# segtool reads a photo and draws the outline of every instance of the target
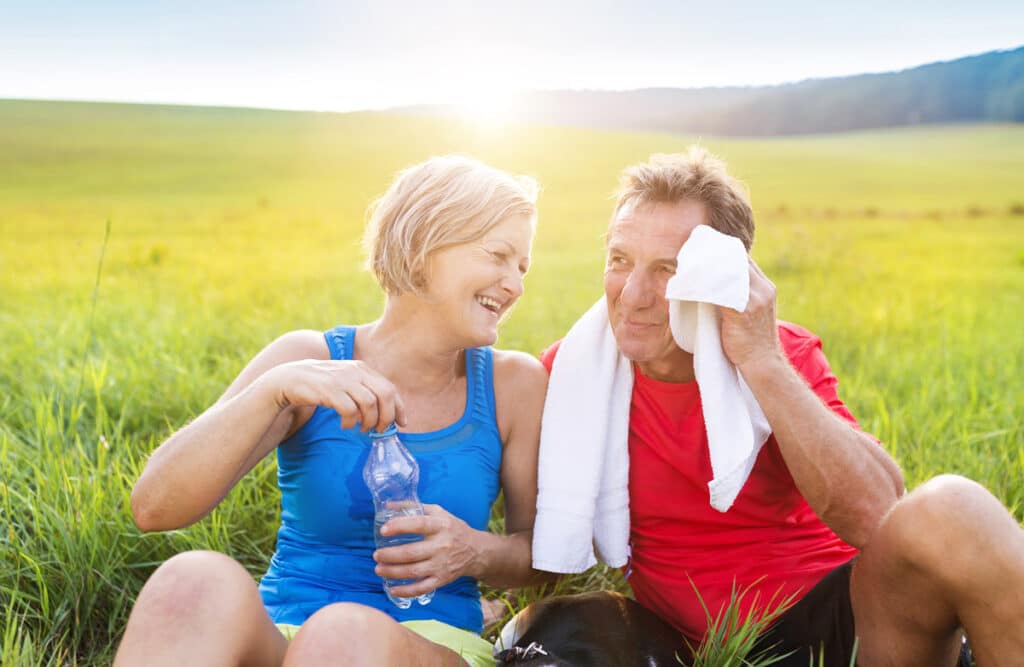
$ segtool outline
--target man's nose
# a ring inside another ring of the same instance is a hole
[[[650,305],[656,301],[658,295],[655,281],[651,280],[644,272],[637,271],[633,271],[627,278],[620,294],[620,301],[625,305],[632,307],[645,307]]]

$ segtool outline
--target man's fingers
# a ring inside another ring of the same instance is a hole
[[[755,278],[760,278],[760,282],[764,285],[769,286],[774,290],[775,285],[760,268],[752,258],[749,258],[749,264],[751,272],[751,284],[753,285],[756,283]]]
[[[748,254],[748,261],[753,273],[763,278],[767,279],[767,277],[756,262]]]

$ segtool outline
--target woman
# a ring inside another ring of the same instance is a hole
[[[387,295],[383,316],[369,325],[287,333],[256,355],[214,405],[155,450],[132,492],[131,503],[136,525],[147,531],[181,528],[204,518],[256,463],[277,448],[283,520],[271,566],[257,589],[248,573],[230,557],[211,552],[190,552],[170,558],[146,583],[130,616],[114,665],[314,665],[406,665],[493,664],[488,643],[478,636],[482,625],[477,579],[501,588],[530,582],[530,536],[535,508],[537,443],[547,373],[536,359],[521,353],[492,350],[499,321],[522,294],[535,222],[536,184],[462,157],[441,157],[404,170],[374,207],[366,235],[370,265]],[[394,421],[420,467],[419,493],[426,516],[391,519],[381,532],[423,534],[423,541],[375,551],[372,499],[360,476],[369,448],[368,430],[383,430]],[[393,590],[399,597],[414,597],[436,589],[432,603],[401,610],[386,599],[380,577],[418,580]],[[489,510],[500,489],[505,495],[506,535],[487,533]]]

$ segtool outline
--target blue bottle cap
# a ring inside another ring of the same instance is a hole
[[[392,436],[397,435],[398,431],[396,423],[392,422],[382,433],[371,429],[368,436],[372,439],[380,439]]]

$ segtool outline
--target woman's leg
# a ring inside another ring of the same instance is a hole
[[[364,605],[349,603],[336,603],[323,608],[306,621],[289,645],[284,666],[328,666],[344,665],[354,667],[465,667],[466,663],[452,650],[430,641],[402,626],[382,612]]]
[[[280,665],[288,644],[267,615],[253,579],[240,564],[223,554],[206,551],[192,551],[174,556],[158,568],[144,586],[131,613],[115,659],[115,667],[179,665],[246,666]]]

